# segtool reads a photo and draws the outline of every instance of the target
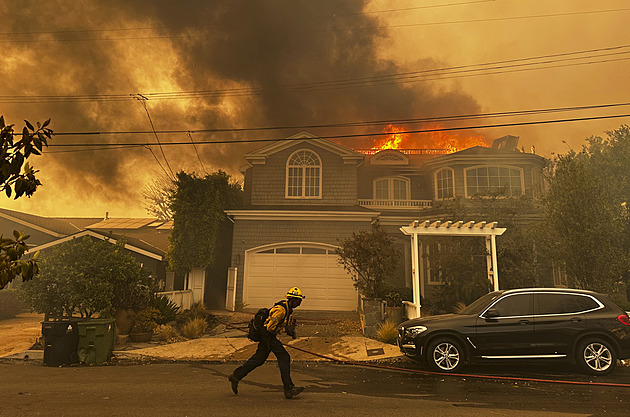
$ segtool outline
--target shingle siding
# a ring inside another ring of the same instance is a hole
[[[258,205],[268,204],[273,205],[281,204],[294,205],[355,205],[357,197],[357,168],[355,163],[345,164],[340,156],[314,145],[303,143],[270,155],[264,164],[254,164],[251,169],[252,174],[251,189],[251,205]],[[286,198],[286,169],[287,161],[291,154],[300,149],[310,149],[320,157],[322,174],[321,198]]]

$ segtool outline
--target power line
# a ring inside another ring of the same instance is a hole
[[[552,124],[582,121],[588,121],[619,118],[630,117],[630,113],[626,114],[610,115],[575,118],[544,120],[525,122],[520,122],[496,124],[474,125],[454,127],[448,127],[425,129],[415,129],[395,132],[398,134],[417,134],[449,131],[476,130],[505,127]],[[209,145],[214,144],[240,144],[262,142],[273,142],[291,140],[302,140],[303,138],[292,139],[280,137],[274,138],[265,138],[232,140],[196,141],[197,145],[205,144]],[[130,147],[145,146],[155,146],[155,144],[147,143],[85,143],[65,144],[54,143],[47,145],[50,147],[83,147],[87,148],[98,147],[105,147],[109,145],[119,147],[126,146]],[[365,137],[377,137],[390,135],[392,133],[380,132],[373,132],[369,133],[362,133],[338,135],[320,135],[321,138],[334,140],[349,139]],[[171,146],[190,145],[190,142],[165,142],[160,146]]]
[[[51,31],[32,31],[10,32],[0,32],[0,36],[33,35],[52,34],[50,35],[77,33],[97,33],[120,32],[155,30],[176,29],[180,30],[187,29],[202,29],[212,27],[219,27],[226,26],[233,27],[234,22],[227,22],[208,25],[167,26],[147,26],[143,27],[96,29],[70,29]],[[418,6],[402,8],[377,10],[375,11],[350,13],[335,13],[330,15],[326,15],[307,17],[309,19],[325,19],[354,16],[379,14],[415,10],[448,7],[493,2],[496,0],[473,0],[468,1],[453,3]]]
[[[143,96],[154,100],[175,99],[189,99],[202,97],[255,95],[271,91],[308,91],[392,84],[397,83],[406,83],[422,81],[431,81],[482,75],[493,75],[511,72],[516,72],[609,62],[630,59],[626,57],[614,59],[602,59],[600,58],[622,56],[630,54],[630,45],[615,46],[544,55],[474,64],[379,75],[375,76],[282,85],[274,88],[243,88],[208,90],[197,90],[149,93],[142,93]],[[61,102],[104,101],[120,101],[135,98],[137,94],[122,93],[120,94],[63,95],[6,95],[0,96],[0,103],[38,103]],[[573,62],[567,65],[551,65],[561,62]],[[589,60],[585,62],[574,62],[579,60]]]
[[[269,34],[285,35],[295,33],[308,33],[345,32],[385,29],[395,29],[415,27],[445,25],[454,24],[477,23],[520,20],[557,17],[599,14],[603,13],[624,12],[630,11],[630,8],[618,8],[616,9],[609,9],[545,14],[501,17],[450,21],[441,21],[386,25],[354,27],[339,27],[337,24],[335,28],[327,29],[323,29],[319,28],[310,30],[306,29],[283,31],[265,32]],[[159,35],[127,37],[101,37],[66,39],[26,39],[0,40],[0,43],[28,43],[69,42],[100,41],[118,41],[141,40],[166,39],[184,39],[207,38],[224,33],[218,31],[205,34],[194,35],[190,34],[182,35]],[[87,30],[79,32],[87,32]]]
[[[607,109],[630,106],[630,102],[566,107],[548,108],[511,111],[468,114],[398,119],[388,119],[322,124],[265,126],[242,128],[211,128],[189,129],[176,129],[155,131],[159,134],[204,133],[234,133],[276,130],[296,130],[349,127],[361,127],[408,124],[454,121],[472,120],[482,118],[491,118],[538,115],[562,112],[569,112],[600,109]],[[99,131],[65,132],[54,132],[54,136],[84,136],[107,135],[128,135],[153,134],[153,131]]]
[[[136,99],[140,102],[146,113],[149,120],[152,131],[155,137],[163,158],[168,168],[168,173],[164,168],[158,159],[155,155],[150,147],[145,146],[151,153],[168,178],[174,181],[175,176],[166,157],[159,139],[158,135],[156,131],[151,117],[148,110],[147,103],[146,105],[147,98],[138,93]],[[169,171],[172,174],[169,176]]]
[[[187,132],[189,133],[187,134],[190,139],[191,143],[192,144],[197,157],[200,163],[202,170],[207,174],[209,174],[204,165],[202,161],[196,146],[192,136],[191,132]]]

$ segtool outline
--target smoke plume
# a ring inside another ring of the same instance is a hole
[[[360,80],[403,72],[393,61],[380,58],[379,52],[387,47],[390,37],[377,14],[365,13],[365,0],[336,1],[332,0],[210,1],[206,0],[148,1],[137,0],[79,1],[5,1],[0,7],[3,20],[0,84],[3,97],[35,96],[28,98],[0,101],[0,114],[20,127],[23,118],[33,122],[51,118],[55,133],[76,132],[149,131],[151,126],[141,101],[131,96],[139,92],[149,99],[145,103],[156,130],[231,129],[249,127],[288,127],[477,112],[477,102],[459,90],[433,90],[430,83],[402,84],[392,82],[375,85]],[[91,150],[53,147],[32,163],[41,171],[43,186],[31,200],[14,207],[28,212],[49,215],[101,215],[108,207],[112,216],[143,215],[142,188],[157,176],[181,169],[199,172],[222,169],[238,177],[243,153],[265,145],[261,143],[238,144],[158,146]],[[192,133],[193,141],[283,138],[303,129],[289,129],[265,131]],[[157,143],[152,134],[55,136],[53,143],[81,143],[140,142]],[[307,129],[318,135],[362,133],[376,128],[357,126],[349,128]],[[160,142],[191,142],[188,134],[160,134]],[[433,68],[439,65],[429,57],[414,57],[414,62]],[[184,92],[167,98],[150,95],[161,92]],[[348,141],[347,146],[361,147],[366,141]],[[53,96],[73,96],[59,101]]]

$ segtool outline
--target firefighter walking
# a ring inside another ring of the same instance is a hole
[[[289,399],[293,398],[303,391],[305,387],[298,387],[294,386],[290,374],[290,363],[291,359],[289,354],[276,336],[284,331],[290,336],[295,337],[295,322],[291,317],[293,310],[299,306],[305,297],[299,288],[293,287],[286,293],[286,299],[275,304],[271,309],[262,329],[262,336],[255,353],[242,365],[235,369],[233,373],[228,377],[233,393],[238,395],[238,385],[240,380],[244,378],[247,374],[265,362],[271,352],[273,352],[277,359],[283,384],[285,398]]]

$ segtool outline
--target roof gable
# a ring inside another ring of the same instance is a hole
[[[347,163],[354,161],[358,162],[363,161],[364,155],[344,146],[338,144],[330,140],[318,137],[310,133],[303,131],[284,140],[276,142],[249,153],[245,155],[245,159],[251,164],[264,164],[269,156],[282,151],[290,147],[297,146],[303,143],[307,143],[312,144],[320,148],[338,155]]]

